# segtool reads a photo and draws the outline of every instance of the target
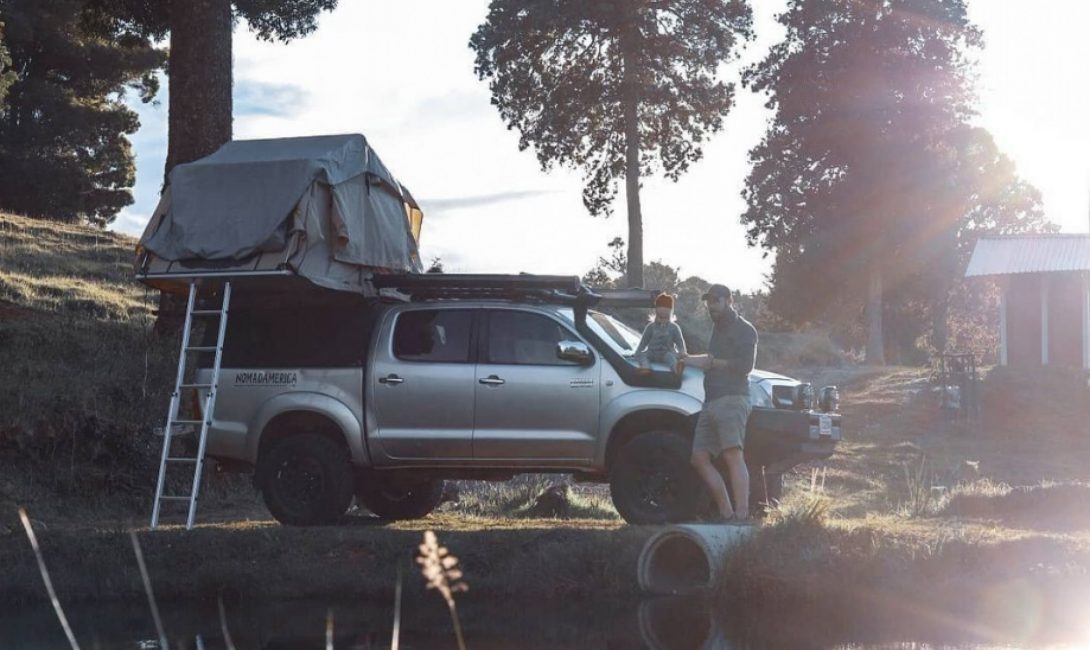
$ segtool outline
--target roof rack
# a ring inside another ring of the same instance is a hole
[[[371,282],[375,289],[391,289],[407,295],[415,300],[438,299],[494,299],[591,306],[596,305],[619,307],[651,307],[659,292],[640,289],[619,290],[599,290],[586,287],[577,276],[478,274],[386,274],[373,276]]]
[[[436,299],[496,299],[559,302],[571,303],[587,291],[577,276],[512,275],[462,274],[398,274],[394,275],[376,275],[370,280],[375,289],[391,289],[410,296],[413,300]]]

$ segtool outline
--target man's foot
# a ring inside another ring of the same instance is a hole
[[[682,375],[685,368],[685,362],[681,360],[676,363],[674,371],[678,375]]]
[[[637,373],[640,375],[650,375],[652,371],[650,368],[647,368],[641,367],[637,369]]]

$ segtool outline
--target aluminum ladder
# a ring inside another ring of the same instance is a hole
[[[198,283],[191,280],[189,291],[175,386],[170,401],[166,423],[163,433],[163,447],[150,527],[154,530],[159,524],[161,506],[165,501],[188,502],[186,525],[187,530],[193,527],[203,471],[206,444],[215,406],[231,295],[230,281],[223,284],[222,302],[219,309],[197,309]],[[208,383],[186,383],[187,361],[191,353],[215,353],[211,377]],[[193,472],[189,496],[165,494],[168,470],[175,465],[193,465]],[[179,426],[200,427],[196,456],[172,456],[172,443],[176,435],[175,430]],[[215,346],[191,346],[191,336],[195,319],[201,317],[218,318],[218,332]],[[199,420],[181,418],[178,411],[183,402],[182,397],[184,391],[197,391],[198,399],[201,390],[207,390]]]

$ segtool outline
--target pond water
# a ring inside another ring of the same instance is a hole
[[[742,614],[716,615],[708,602],[698,599],[669,598],[613,603],[582,601],[543,602],[531,599],[498,603],[480,602],[466,595],[460,600],[458,611],[469,649],[528,648],[555,649],[586,648],[616,649],[743,650],[773,648],[913,649],[948,648],[959,650],[991,648],[1085,648],[1088,639],[1061,639],[963,629],[955,621],[899,620],[895,623],[835,625],[785,613],[755,621]],[[236,648],[323,648],[352,649],[391,648],[393,604],[299,601],[267,603],[239,602],[225,604],[226,619],[221,619],[217,603],[160,603],[170,648],[229,648],[223,630],[224,621]],[[77,639],[83,648],[146,650],[160,648],[146,602],[125,604],[88,605],[66,608]],[[400,649],[457,648],[449,613],[438,594],[428,593],[409,597],[403,602],[399,641]],[[69,647],[50,605],[44,604],[0,612],[0,649],[59,649]],[[327,621],[331,623],[331,646],[327,644]]]

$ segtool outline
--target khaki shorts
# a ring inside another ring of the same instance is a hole
[[[705,451],[714,458],[727,449],[743,448],[747,421],[752,409],[749,396],[727,395],[705,404],[699,416],[695,431],[693,452]]]

